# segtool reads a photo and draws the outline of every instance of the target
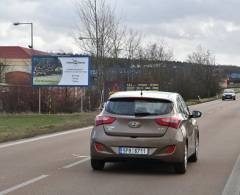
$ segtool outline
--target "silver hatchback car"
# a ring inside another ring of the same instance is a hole
[[[222,98],[223,101],[227,99],[236,100],[236,94],[234,90],[235,89],[226,89],[223,91]]]
[[[179,173],[185,173],[187,169],[187,165],[188,161],[196,162],[198,158],[199,140],[199,131],[197,123],[195,119],[201,117],[201,112],[197,111],[190,112],[183,99],[178,93],[141,91],[128,91],[126,92],[118,92],[110,96],[101,113],[96,118],[95,125],[91,134],[91,165],[94,170],[102,170],[106,162],[124,161],[136,159],[153,160],[174,163],[176,172]]]

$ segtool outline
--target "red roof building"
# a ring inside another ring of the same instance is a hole
[[[30,59],[32,55],[48,55],[48,53],[46,52],[41,51],[37,50],[33,50],[31,49],[18,46],[0,46],[0,58],[15,59]]]
[[[5,68],[0,69],[4,71],[0,72],[1,76],[0,78],[4,78],[0,81],[0,83],[6,82],[5,83],[17,85],[31,85],[31,59],[32,55],[49,55],[49,53],[45,52],[17,46],[0,46],[0,65]]]

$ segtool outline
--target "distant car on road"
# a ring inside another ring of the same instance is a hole
[[[102,170],[106,162],[110,162],[132,160],[140,159],[149,160],[154,160],[174,163],[176,172],[179,173],[186,173],[188,160],[196,162],[198,158],[199,140],[199,129],[195,118],[201,117],[201,112],[197,111],[190,112],[183,99],[180,95],[176,93],[145,91],[128,91],[126,92],[118,92],[110,96],[101,113],[96,118],[95,125],[91,134],[91,165],[94,170]]]
[[[227,99],[237,100],[236,99],[236,95],[234,90],[232,89],[225,89],[223,93],[222,98],[223,101]]]

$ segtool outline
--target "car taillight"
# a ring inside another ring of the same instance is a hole
[[[170,117],[168,118],[159,118],[155,119],[156,123],[161,126],[166,126],[174,128],[177,128],[175,129],[179,128],[179,127],[181,120],[175,117]]]
[[[115,117],[101,116],[97,116],[95,120],[95,125],[97,126],[107,124],[111,124],[117,119]]]

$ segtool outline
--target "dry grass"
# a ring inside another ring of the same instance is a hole
[[[83,127],[90,126],[94,124],[94,119],[97,114],[95,111],[90,113],[86,113],[64,114],[56,114],[52,115],[42,114],[41,115],[29,113],[19,114],[0,114],[0,142],[3,142],[13,140],[21,139],[38,135],[56,132],[77,128]]]

